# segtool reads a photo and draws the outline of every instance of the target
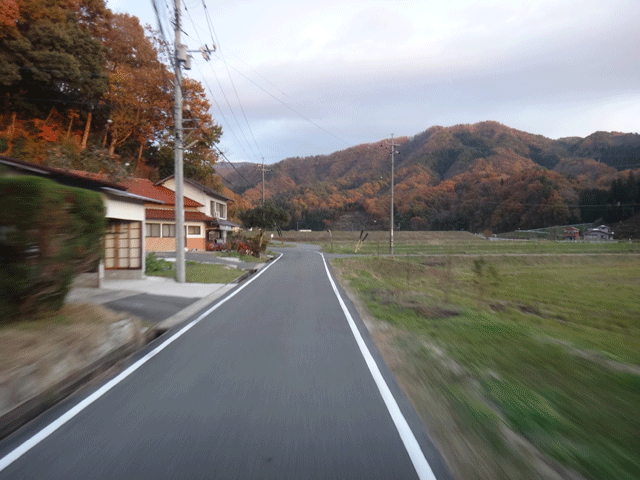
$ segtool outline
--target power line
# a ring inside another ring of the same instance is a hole
[[[203,82],[209,91],[212,99],[232,135],[242,150],[245,154],[247,158],[251,157],[244,147],[242,143],[237,136],[231,124],[224,113],[221,107],[217,101],[212,89],[207,81],[198,64],[196,64],[197,67]],[[230,110],[242,132],[242,128],[239,124],[231,106],[214,71],[213,72],[219,86]],[[200,44],[202,44],[196,25],[186,5],[185,8],[187,15],[193,26]]]
[[[155,13],[158,29],[162,38],[165,43],[168,43],[163,27],[159,10],[157,2],[157,0],[151,0],[153,8]]]
[[[224,64],[239,105],[246,123],[259,154],[262,158],[263,155],[256,140],[245,112],[243,107],[234,82],[229,69],[227,62],[224,58],[224,54],[220,43],[218,39],[212,24],[208,9],[204,0],[202,0],[205,12],[205,16],[209,29],[212,39],[218,47],[220,54],[223,59]]]
[[[237,143],[248,158],[252,157],[250,156],[237,136],[229,121],[223,111],[216,99],[216,98],[211,87],[207,81],[205,76],[202,73],[198,65],[198,69],[201,75],[202,80],[209,91],[214,102],[219,111],[227,126]],[[232,114],[234,112],[231,110]]]
[[[242,179],[244,179],[247,185],[249,186],[253,186],[252,183],[248,180],[246,178],[236,167],[226,156],[219,147],[215,146],[214,146],[218,152],[227,163],[229,163]]]
[[[220,90],[239,129],[241,134],[250,150],[254,159],[257,161],[259,158],[253,150],[251,144],[247,138],[241,125],[222,86],[219,78],[212,65],[209,65],[219,86]],[[237,91],[231,78],[231,82],[246,122],[252,136],[253,135],[238,96]],[[243,144],[239,144],[247,157],[251,157],[244,148]],[[219,46],[214,35],[211,33],[213,42]],[[212,32],[211,26],[208,19],[208,12],[207,15],[207,19],[210,32]],[[206,11],[206,4],[203,3]]]
[[[242,112],[252,137],[261,157],[263,156],[260,148],[256,140],[241,102],[238,97],[238,93],[229,70],[232,69],[238,74],[277,101],[285,107],[301,118],[342,143],[348,146],[352,146],[351,144],[307,117],[270,92],[252,79],[248,77],[228,62],[222,53],[222,49],[220,49],[220,55],[216,55],[224,64],[237,97]],[[227,104],[239,128],[246,143],[249,144],[248,140],[245,135],[233,110],[216,73],[212,65],[211,67],[214,75]],[[204,9],[208,27],[213,41],[220,47],[218,39],[212,24],[207,5],[203,0],[201,0]],[[259,74],[258,75],[284,95],[286,95],[282,90]],[[190,12],[187,12],[196,32],[197,27],[190,16]],[[238,142],[245,154],[250,157],[240,142]],[[255,159],[258,159],[250,145],[249,146]]]
[[[219,78],[212,66],[210,65],[212,71],[231,114],[235,121],[246,143],[252,151],[252,155],[250,155],[244,147],[231,127],[231,123],[226,118],[220,106],[216,100],[212,90],[201,71],[199,65],[198,67],[202,79],[209,90],[214,101],[220,112],[221,113],[238,144],[248,159],[252,157],[257,161],[258,157],[252,149],[250,143],[247,138],[226,94],[223,88]],[[189,12],[186,12],[195,29],[195,24]]]
[[[236,71],[237,73],[250,82],[291,111],[306,121],[310,123],[337,140],[341,142],[350,147],[353,145],[329,131],[324,128],[312,120],[308,118],[287,104],[257,83],[251,79],[235,68],[231,65],[230,67]],[[224,61],[223,59],[220,60]]]

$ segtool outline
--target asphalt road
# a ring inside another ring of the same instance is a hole
[[[432,448],[419,420],[374,349],[364,327],[349,302],[343,311],[319,253],[301,248],[283,250],[283,256],[221,299],[211,312],[144,349],[130,361],[130,366],[115,378],[86,390],[52,409],[0,443],[0,479],[179,479],[381,479],[450,478]],[[380,367],[378,374],[372,373],[371,361]],[[362,349],[372,352],[369,361]]]

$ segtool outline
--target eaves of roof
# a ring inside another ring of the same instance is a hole
[[[232,199],[194,180],[189,179],[185,177],[184,182],[189,184],[205,193],[210,196],[217,199],[229,202],[233,202]],[[155,185],[161,185],[166,181],[174,177],[174,175],[170,175],[156,183]]]
[[[155,199],[131,193],[130,192],[113,189],[109,187],[103,187],[102,190],[106,193],[114,196],[121,197],[133,200],[137,200],[141,202],[150,203],[164,204],[165,202]]]
[[[81,188],[98,189],[106,187],[122,191],[126,189],[123,186],[97,177],[97,174],[89,174],[89,172],[70,171],[58,168],[39,165],[34,163],[0,155],[0,163],[13,168],[24,171],[28,174],[36,174],[60,182],[65,180],[68,181],[79,182],[78,186]]]
[[[145,211],[147,220],[166,220],[175,221],[175,210],[171,209],[155,209],[147,208]],[[191,221],[215,222],[215,219],[201,212],[193,211],[184,211],[184,221]]]

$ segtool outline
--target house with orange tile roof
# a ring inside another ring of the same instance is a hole
[[[149,252],[175,251],[176,247],[175,202],[175,193],[162,185],[158,185],[147,179],[137,178],[132,178],[121,182],[128,192],[156,200],[160,204],[149,202],[145,203],[145,249]],[[185,245],[187,249],[206,250],[205,229],[214,219],[198,211],[204,206],[184,195],[183,201],[185,216]]]
[[[580,230],[575,227],[571,226],[564,228],[564,235],[566,240],[580,240]]]
[[[4,168],[3,175],[30,175],[48,178],[61,184],[94,191],[99,193],[104,203],[107,222],[104,257],[96,272],[87,272],[79,276],[75,282],[77,286],[99,286],[102,278],[133,279],[143,278],[145,270],[145,243],[142,236],[145,228],[145,205],[162,205],[164,201],[127,191],[124,186],[112,182],[104,175],[48,167],[0,155],[0,163]]]
[[[240,226],[228,220],[227,216],[228,208],[228,203],[232,201],[230,198],[208,187],[188,178],[185,178],[183,188],[184,195],[200,203],[199,211],[208,217],[213,217],[214,221],[207,226],[206,231],[206,239],[208,244],[213,244],[217,242],[226,242],[228,233],[235,230],[239,230]],[[156,185],[163,186],[175,192],[175,180],[173,175],[159,181]]]
[[[185,246],[190,250],[206,250],[218,241],[222,242],[226,241],[227,232],[240,227],[228,221],[226,217],[228,197],[221,194],[190,179],[185,179],[183,200],[184,204]],[[175,183],[173,177],[169,177],[154,184],[148,179],[134,178],[121,182],[128,192],[155,199],[163,204],[145,204],[145,251],[175,251],[176,247],[175,204]]]
[[[51,178],[61,183],[100,191],[106,207],[108,225],[105,239],[104,278],[141,278],[144,274],[144,260],[147,252],[176,250],[175,204],[175,183],[172,175],[156,183],[147,179],[132,178],[116,183],[111,182],[105,174],[48,167],[0,156],[0,164],[5,164],[22,174],[34,174]],[[185,247],[190,250],[204,250],[218,242],[226,241],[228,232],[240,228],[226,218],[229,198],[193,180],[185,179],[184,211],[185,217]]]

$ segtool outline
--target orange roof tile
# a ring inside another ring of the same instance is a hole
[[[146,215],[146,220],[168,220],[175,221],[175,210],[152,209],[148,208],[145,209]],[[211,222],[215,221],[215,219],[201,212],[184,211],[185,221],[196,221]]]
[[[132,193],[162,201],[166,204],[171,205],[175,205],[175,193],[166,187],[154,185],[154,183],[149,180],[140,178],[130,178],[120,183],[128,189],[126,190]],[[184,207],[201,207],[203,205],[185,196],[184,199]]]

